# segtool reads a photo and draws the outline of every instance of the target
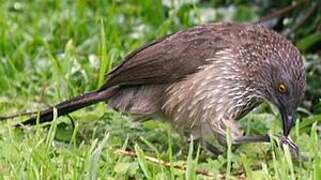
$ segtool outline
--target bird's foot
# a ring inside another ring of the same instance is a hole
[[[298,159],[299,157],[299,149],[297,145],[288,137],[282,135],[278,137],[279,141],[279,144],[283,150],[284,148],[284,146],[288,146],[291,156],[294,159]]]
[[[279,135],[276,140],[278,141],[282,149],[284,149],[284,146],[288,146],[290,152],[293,159],[297,159],[299,156],[299,149],[297,145],[288,137],[287,136]],[[252,143],[267,142],[271,142],[271,139],[269,135],[263,135],[259,136],[244,136],[236,138],[233,142],[233,146],[238,145],[246,143]]]

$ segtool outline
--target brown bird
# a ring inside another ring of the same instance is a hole
[[[269,141],[269,136],[244,136],[236,122],[261,103],[265,101],[271,102],[279,109],[282,119],[284,137],[287,137],[295,121],[294,116],[296,109],[302,101],[304,94],[305,86],[304,67],[302,57],[293,44],[277,33],[258,25],[230,23],[214,23],[197,26],[159,39],[136,50],[127,56],[122,63],[109,73],[106,83],[98,90],[71,99],[54,106],[57,110],[58,117],[76,110],[103,101],[120,112],[132,114],[136,119],[141,120],[161,118],[170,122],[177,131],[195,139],[200,139],[208,145],[207,139],[213,138],[223,144],[226,144],[226,129],[230,129],[233,144],[239,144],[247,142]],[[53,107],[41,112],[39,118],[41,123],[53,120]],[[38,117],[34,116],[23,123],[24,125],[35,124]]]

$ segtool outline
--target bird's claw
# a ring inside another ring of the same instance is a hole
[[[279,136],[279,143],[282,149],[283,149],[285,145],[287,145],[291,154],[292,158],[294,159],[298,159],[299,155],[299,149],[297,145],[288,137],[284,136]]]

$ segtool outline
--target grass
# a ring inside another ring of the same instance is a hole
[[[202,151],[193,143],[188,144],[171,129],[168,124],[156,121],[150,121],[140,124],[133,122],[127,117],[107,108],[103,103],[72,113],[75,124],[74,129],[67,117],[55,119],[48,129],[40,125],[24,129],[15,129],[12,124],[24,118],[2,122],[0,128],[0,169],[1,179],[140,179],[204,179],[211,178],[199,172],[206,172],[215,178],[227,177],[233,179],[245,178],[252,179],[321,179],[320,140],[317,123],[321,118],[317,115],[299,120],[291,135],[300,148],[304,160],[292,161],[288,153],[268,144],[259,144],[243,145],[235,151],[230,151],[216,158],[209,156],[206,152]],[[61,1],[56,0],[48,1],[37,0],[29,1],[12,1],[0,0],[0,115],[9,115],[17,112],[38,110],[73,96],[98,88],[104,81],[105,73],[109,71],[127,54],[144,43],[170,33],[207,21],[207,12],[198,4],[183,4],[164,8],[160,1],[102,1],[71,0]],[[263,106],[242,120],[246,134],[267,132],[273,134],[280,132],[279,117]],[[258,17],[252,9],[242,7],[242,16],[234,16],[239,20],[252,20]],[[131,156],[120,153],[119,150],[128,150],[137,154]],[[170,164],[153,163],[149,160],[154,158]],[[215,19],[208,20],[218,20],[224,16],[218,12]]]

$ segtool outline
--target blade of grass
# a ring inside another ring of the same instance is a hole
[[[288,145],[284,145],[283,147],[284,149],[284,153],[285,159],[287,163],[287,168],[289,168],[290,172],[290,176],[292,180],[295,180],[295,178],[293,164],[291,155]]]
[[[155,152],[153,153],[156,153],[157,158],[160,159],[161,159],[161,155],[155,146],[150,142],[144,138],[142,137],[139,138],[150,148]],[[159,166],[161,170],[162,173],[164,174],[165,173],[164,168],[163,166]]]
[[[187,159],[186,164],[187,165],[185,173],[185,179],[189,180],[194,179],[195,179],[195,174],[193,170],[194,170],[193,165],[193,158],[194,144],[194,140],[193,136],[190,136],[189,150]]]
[[[139,165],[140,166],[142,171],[147,179],[150,179],[151,177],[150,172],[149,174],[148,166],[146,162],[144,153],[143,152],[138,145],[139,144],[135,144],[135,152],[136,152]]]
[[[174,179],[174,174],[173,159],[173,154],[172,143],[171,132],[168,128],[167,133],[168,148],[167,152],[169,160],[170,166],[169,165],[170,173],[170,178],[173,179]]]
[[[100,46],[100,65],[98,81],[98,88],[103,84],[105,79],[105,75],[107,71],[109,66],[108,67],[109,62],[107,54],[106,36],[105,31],[105,26],[104,21],[102,18],[100,21],[100,39],[101,37]]]
[[[321,158],[319,157],[318,157],[314,159],[313,166],[313,173],[314,179],[319,179],[321,176]]]
[[[231,179],[231,165],[232,161],[231,163],[232,155],[232,140],[231,131],[229,127],[228,126],[226,133],[227,149],[227,162],[226,175],[226,179]]]
[[[57,111],[57,109],[55,108],[53,108],[53,121],[51,123],[47,136],[45,144],[46,144],[46,153],[48,153],[50,148],[51,148],[55,135],[57,127],[57,114],[58,116]]]
[[[88,174],[89,175],[88,179],[95,180],[97,179],[97,172],[99,167],[99,163],[103,148],[105,147],[107,142],[109,138],[109,132],[106,132],[104,137],[102,141],[98,144],[98,146],[93,152],[91,156],[90,162],[90,166]],[[107,173],[108,175],[108,172],[104,172]]]

